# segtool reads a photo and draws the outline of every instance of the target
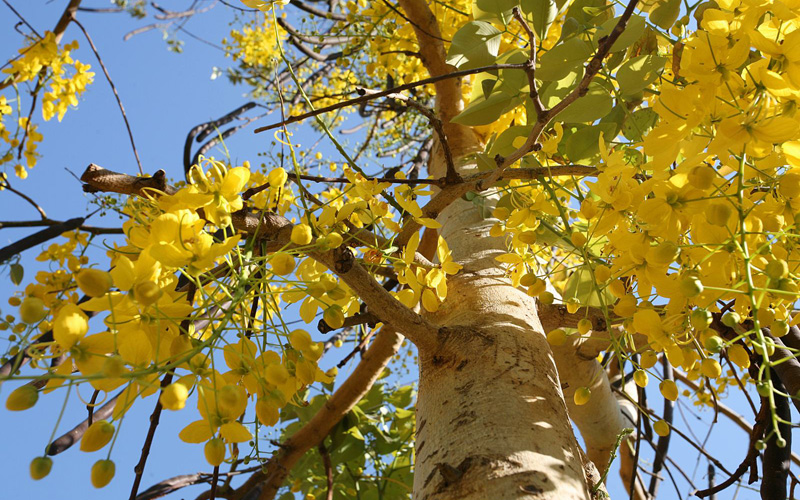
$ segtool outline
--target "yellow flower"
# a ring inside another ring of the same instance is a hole
[[[53,336],[55,340],[63,349],[68,350],[84,337],[88,331],[88,316],[75,304],[69,303],[62,308],[58,313],[53,324]]]

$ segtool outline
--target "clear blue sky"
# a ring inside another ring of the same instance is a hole
[[[224,68],[230,63],[219,50],[196,41],[182,32],[178,36],[185,41],[185,54],[169,53],[158,29],[122,41],[124,34],[148,22],[131,19],[127,14],[96,14],[81,12],[78,16],[93,38],[117,86],[128,114],[145,171],[165,170],[172,178],[181,178],[183,142],[190,127],[222,115],[246,102],[243,88],[232,87],[225,78],[211,80],[212,67]],[[43,124],[39,112],[36,119],[45,138],[39,150],[43,156],[26,181],[13,180],[14,186],[35,198],[52,218],[65,219],[86,214],[91,209],[79,183],[66,169],[79,175],[90,162],[121,172],[136,173],[136,165],[117,105],[97,63],[80,31],[73,25],[67,30],[65,41],[77,39],[81,45],[74,57],[91,64],[96,74],[95,81],[76,109],[71,109],[60,124],[55,120]],[[0,437],[4,446],[0,458],[0,477],[4,478],[2,498],[51,499],[55,495],[63,499],[127,498],[133,474],[131,469],[138,460],[154,398],[137,403],[124,420],[123,431],[112,456],[117,465],[117,477],[103,490],[94,490],[89,483],[89,470],[94,461],[105,457],[105,451],[88,454],[72,449],[54,458],[53,473],[43,481],[33,482],[28,477],[29,460],[44,450],[64,399],[54,394],[41,398],[34,411],[15,413],[0,410]],[[209,470],[199,445],[186,445],[177,439],[177,432],[193,418],[194,409],[177,413],[164,412],[140,490],[171,475]],[[732,471],[746,451],[747,435],[723,420],[711,436],[708,449],[720,452],[719,459]],[[53,27],[67,1],[8,0],[40,33]],[[185,28],[217,44],[227,31],[231,13],[220,4],[212,12],[194,17]],[[270,134],[256,136],[248,129],[226,141],[234,160],[258,161],[257,152],[265,150]],[[6,6],[0,3],[0,45],[3,59],[11,56],[24,42],[14,30],[17,19]],[[697,456],[674,435],[672,456],[700,487],[705,486],[705,460],[695,469]],[[36,220],[38,213],[9,192],[0,193],[0,220]],[[74,392],[59,429],[59,434],[86,416]],[[0,310],[9,311],[6,300],[15,290],[5,275],[0,283]],[[4,229],[0,232],[0,247],[31,231]],[[22,260],[27,270],[26,282],[34,276],[36,251],[29,251]],[[687,413],[689,425],[701,438],[705,433],[706,426]],[[182,10],[192,2],[167,0],[162,4],[170,10]],[[668,480],[660,488],[662,498],[678,498]],[[119,224],[116,219],[95,217],[88,222],[100,226]],[[621,498],[619,481],[614,477],[610,485],[613,498]],[[749,412],[739,398],[727,402],[747,416]],[[757,492],[740,490],[738,499],[758,498]],[[86,1],[85,6],[107,7],[109,2],[100,0]],[[0,387],[0,400],[4,401],[13,385]],[[171,498],[192,498],[199,492],[190,490]],[[299,135],[295,138],[310,145],[316,138]],[[718,498],[733,498],[735,490],[731,488]],[[681,480],[681,494],[685,495],[690,488]],[[91,393],[84,387],[79,396],[87,399]],[[702,412],[706,420],[710,418],[710,409]],[[679,413],[675,420],[685,429]],[[718,471],[718,481],[725,475]]]

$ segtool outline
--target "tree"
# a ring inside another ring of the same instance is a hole
[[[246,86],[253,102],[189,131],[184,151],[184,179],[168,179],[165,171],[132,173],[91,164],[80,178],[102,211],[123,216],[122,228],[88,227],[86,217],[3,222],[1,227],[45,227],[0,250],[13,282],[24,283],[18,253],[49,243],[39,258],[52,264],[8,301],[17,311],[1,323],[9,338],[0,380],[20,380],[5,403],[16,412],[85,383],[107,398],[82,423],[50,444],[47,455],[57,455],[78,442],[85,452],[104,448],[119,431],[115,425],[135,403],[155,405],[130,497],[154,498],[199,482],[211,485],[202,498],[347,497],[429,499],[603,498],[609,466],[618,456],[624,491],[639,499],[655,497],[674,434],[688,441],[727,479],[695,494],[706,497],[737,483],[747,471],[765,499],[786,498],[791,475],[791,404],[798,408],[800,331],[795,325],[800,151],[797,7],[793,2],[636,2],[618,5],[601,0],[329,2],[219,2],[238,15],[225,47],[236,64],[226,72],[231,83]],[[83,33],[112,89],[113,81],[80,17],[93,9],[71,0],[54,29],[40,37],[30,24],[30,40],[7,65],[0,105],[5,190],[36,204],[16,187],[37,162],[35,113],[60,120],[94,79],[90,67],[71,56],[78,43],[61,41],[70,26]],[[179,433],[182,440],[202,445],[213,472],[170,478],[141,493],[140,482],[163,410],[193,412],[200,414]],[[672,421],[676,400],[714,408],[750,432],[741,466],[732,471]],[[258,105],[283,114],[255,132],[276,131],[264,165],[204,156],[249,122],[220,130]],[[178,33],[176,21],[208,13],[218,2],[195,2],[184,12],[152,6],[161,25],[144,25],[129,36],[156,28]],[[346,380],[322,366],[346,341],[360,361]],[[321,132],[337,159],[327,162],[295,145],[295,134]],[[398,379],[377,383],[389,367],[415,362],[420,369],[414,413],[412,387]],[[89,237],[120,234],[106,256],[86,257]],[[746,420],[720,401],[729,391],[744,394],[754,415]],[[115,475],[114,461],[105,458],[92,467],[92,484],[103,488]],[[291,314],[333,338],[317,343],[307,330],[286,325]],[[53,460],[43,455],[30,463],[33,479],[46,477]],[[118,1],[115,10],[146,16],[145,3]],[[274,425],[282,430],[282,442],[266,444],[258,432]],[[360,130],[355,147],[340,138],[354,123]],[[229,480],[241,465],[251,475],[235,488]],[[641,461],[643,442],[654,446],[649,469]],[[183,50],[178,38],[167,39],[172,50]],[[332,176],[311,175],[325,165]],[[192,142],[206,142],[192,155]]]

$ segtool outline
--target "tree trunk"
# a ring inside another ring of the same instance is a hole
[[[416,465],[413,497],[420,500],[441,499],[587,499],[591,497],[581,452],[572,430],[553,358],[538,317],[534,300],[510,284],[494,257],[506,252],[504,240],[487,235],[494,219],[485,219],[474,204],[459,200],[438,217],[443,226],[441,233],[449,243],[454,258],[465,267],[458,275],[449,279],[447,300],[430,319],[441,326],[435,348],[420,350],[420,382],[417,411]]]

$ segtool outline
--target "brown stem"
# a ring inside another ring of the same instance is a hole
[[[394,99],[400,100],[410,107],[416,109],[428,119],[435,131],[442,147],[446,165],[446,171],[445,184],[451,184],[458,183],[463,180],[456,170],[451,149],[442,122],[433,111],[406,96],[402,94],[391,94],[386,97]],[[373,94],[379,92],[363,89],[366,94]]]
[[[514,7],[512,11],[514,17],[520,24],[527,35],[529,40],[529,46],[530,52],[525,71],[529,84],[529,94],[532,100],[537,117],[541,117],[545,112],[545,108],[540,98],[538,86],[535,79],[536,65],[536,54],[537,50],[535,34],[525,19],[521,14],[519,7]]]
[[[333,477],[333,470],[331,462],[330,455],[327,449],[324,444],[324,440],[319,443],[317,448],[322,458],[326,474],[326,483],[327,487],[326,500],[333,500],[333,488],[334,484]]]
[[[142,449],[139,461],[134,468],[135,475],[130,494],[129,500],[135,500],[137,495],[142,476],[150,450],[156,430],[159,424],[162,410],[161,402],[159,397],[156,402],[155,408],[150,416],[150,425]],[[173,377],[173,373],[167,373],[163,378],[160,385],[162,390],[170,384]]]

